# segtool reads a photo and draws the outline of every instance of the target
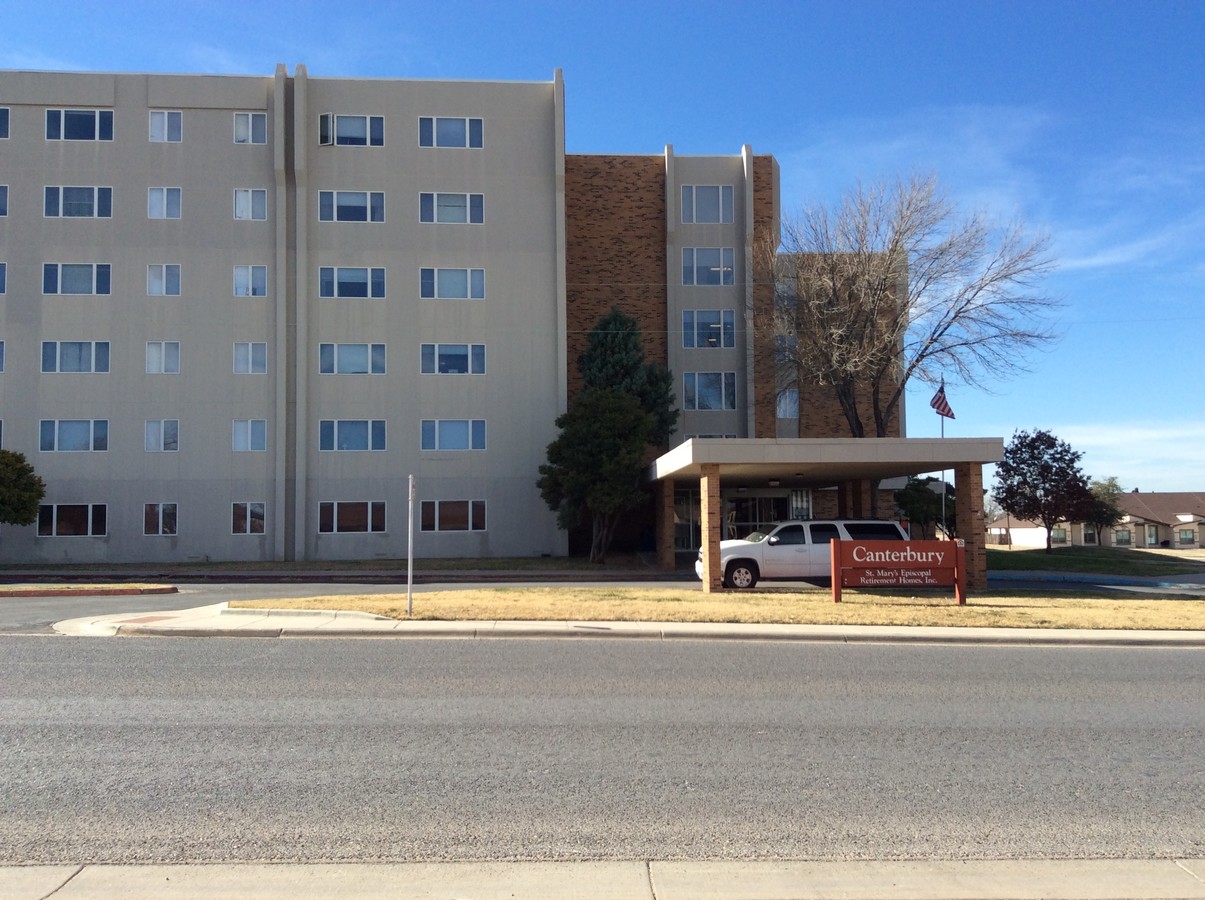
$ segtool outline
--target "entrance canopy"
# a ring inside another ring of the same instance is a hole
[[[656,459],[647,471],[651,480],[678,480],[699,479],[705,465],[719,465],[719,478],[724,487],[757,487],[776,480],[784,487],[823,487],[856,480],[872,480],[951,469],[970,463],[981,465],[1000,461],[1003,457],[1003,438],[871,438],[797,439],[690,439]]]
[[[898,476],[953,470],[956,485],[955,510],[960,539],[965,542],[970,586],[977,589],[986,586],[986,560],[983,515],[982,465],[1003,460],[1002,438],[868,438],[796,439],[691,439],[658,458],[648,468],[648,478],[660,484],[661,504],[658,516],[658,555],[664,568],[674,567],[675,483],[697,481],[699,489],[703,591],[722,590],[725,574],[720,567],[721,522],[725,515],[723,494],[761,489],[793,490],[836,488],[838,518],[864,518],[873,505],[872,483]]]

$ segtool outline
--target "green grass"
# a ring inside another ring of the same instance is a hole
[[[1155,551],[1077,546],[1060,548],[1048,554],[1042,549],[1012,550],[987,548],[987,564],[989,571],[1036,570],[1075,573],[1088,573],[1138,577],[1154,577],[1182,574],[1205,574],[1205,556],[1194,558],[1171,551]]]

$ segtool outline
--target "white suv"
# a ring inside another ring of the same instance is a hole
[[[779,523],[767,533],[753,532],[743,539],[725,540],[720,543],[721,563],[725,587],[745,589],[753,588],[759,580],[803,580],[829,577],[831,570],[830,542],[835,538],[843,540],[909,540],[908,535],[898,522],[886,520],[808,520]],[[701,548],[695,567],[698,578],[703,579],[703,554]]]

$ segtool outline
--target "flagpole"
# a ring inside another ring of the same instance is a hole
[[[943,537],[948,540],[948,529],[946,519],[946,492],[947,488],[946,475],[946,471],[943,466],[942,475],[942,523]],[[945,417],[939,415],[941,432],[941,438],[944,442],[944,425]],[[943,391],[944,389],[944,380],[943,382]]]
[[[953,414],[945,394],[944,378],[943,376],[938,390],[930,402],[930,406],[938,413],[940,421],[940,436],[944,442],[944,421],[946,417],[953,418]],[[942,488],[941,493],[942,500],[941,507],[941,525],[944,537],[949,539],[947,516],[946,496],[947,492],[946,471],[943,466],[941,477]]]

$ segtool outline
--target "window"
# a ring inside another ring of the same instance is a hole
[[[0,217],[6,217],[8,214],[8,185],[0,185]]]
[[[150,187],[148,191],[148,219],[181,219],[181,189],[172,187]]]
[[[1191,529],[1178,529],[1178,543],[1182,545],[1195,543],[1195,531]]]
[[[261,502],[234,502],[232,506],[232,534],[265,534],[265,504]]]
[[[108,450],[108,420],[41,420],[39,450],[49,452],[103,452]]]
[[[714,223],[729,224],[733,222],[733,187],[729,185],[683,185],[682,190],[682,223]]]
[[[40,370],[44,373],[108,373],[110,360],[110,342],[70,341],[42,342],[41,351],[42,362]]]
[[[266,420],[251,420],[234,420],[232,424],[232,450],[236,452],[266,452]]]
[[[6,293],[6,270],[7,264],[0,261],[0,295]]]
[[[683,248],[683,285],[713,286],[734,284],[734,248]]]
[[[146,344],[146,373],[151,374],[180,374],[180,344],[176,341],[153,341]]]
[[[233,346],[233,370],[235,374],[267,374],[267,344],[262,342],[236,342]]]
[[[112,189],[108,187],[64,186],[47,186],[44,190],[44,217],[91,217],[110,218],[112,214]]]
[[[266,113],[260,112],[235,112],[234,117],[234,143],[239,144],[266,144]]]
[[[150,503],[144,505],[144,535],[154,535],[171,536],[177,534],[177,503]]]
[[[684,408],[690,410],[736,410],[736,372],[686,372],[684,376]]]
[[[234,219],[239,220],[252,220],[261,221],[267,219],[266,202],[267,189],[235,189],[234,194]]]
[[[484,269],[439,268],[421,268],[420,273],[420,297],[426,299],[485,299],[485,278]]]
[[[320,451],[386,451],[386,424],[384,420],[320,420]]]
[[[1065,528],[1061,527],[1054,527],[1051,531],[1051,544],[1065,544],[1067,540],[1067,533]]]
[[[776,418],[799,419],[799,398],[797,389],[792,388],[790,389],[784,389],[778,392],[776,403]]]
[[[368,344],[346,343],[342,344],[324,343],[319,347],[320,374],[365,374],[382,375],[386,373],[386,344]]]
[[[484,194],[438,193],[420,193],[420,221],[424,223],[464,223],[483,224]]]
[[[444,501],[422,501],[420,508],[420,531],[484,531],[486,527],[486,505],[484,500],[446,500]]]
[[[107,534],[107,504],[54,504],[39,506],[38,523],[38,536],[103,536]]]
[[[426,374],[485,374],[485,344],[421,344],[421,373]]]
[[[319,533],[353,533],[384,532],[386,528],[386,505],[384,501],[366,502],[320,502],[319,507]]]
[[[320,116],[320,145],[358,146],[383,146],[383,116],[339,115],[330,113],[325,113]]]
[[[179,296],[181,292],[180,287],[180,264],[154,264],[148,266],[147,275],[147,296]]]
[[[0,139],[9,139],[9,108],[0,107]]]
[[[323,298],[385,298],[385,268],[344,267],[321,267],[319,296]]]
[[[111,267],[107,264],[68,264],[46,263],[43,266],[43,294],[107,295],[110,293],[110,281]]]
[[[1083,527],[1083,543],[1086,545],[1093,545],[1097,544],[1095,527],[1091,524],[1086,523]]]
[[[483,147],[483,119],[477,118],[419,117],[419,146],[426,147],[479,148]]]
[[[1132,544],[1132,533],[1130,529],[1117,529],[1114,534],[1114,541],[1117,546],[1128,546]]]
[[[319,191],[319,221],[360,222],[385,222],[384,192],[334,191]]]
[[[733,348],[735,344],[735,310],[684,310],[682,318],[683,324],[683,348]]]
[[[4,342],[0,340],[0,373],[4,372]]]
[[[177,452],[179,448],[179,420],[145,420],[144,425],[144,452]]]
[[[182,142],[182,113],[178,111],[170,111],[150,110],[149,115],[149,126],[148,141],[153,142]]]
[[[469,420],[444,419],[440,420],[421,420],[421,450],[486,450],[486,420]]]
[[[46,140],[88,141],[113,141],[113,110],[91,110],[47,109],[46,114]]]
[[[253,297],[266,296],[267,267],[254,265],[234,266],[234,296],[243,297]]]

